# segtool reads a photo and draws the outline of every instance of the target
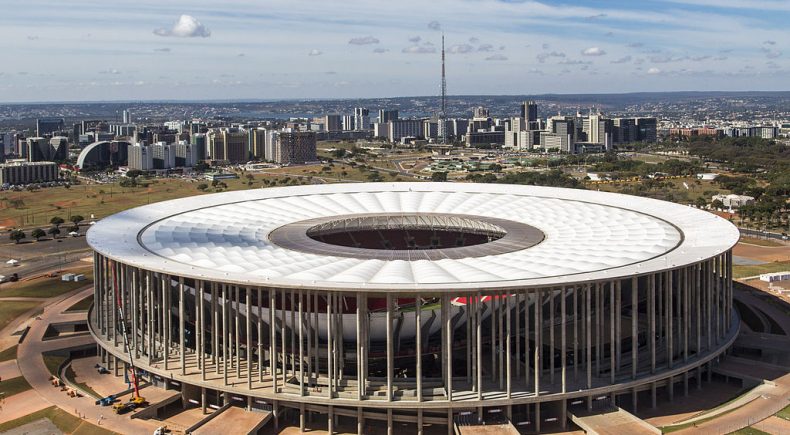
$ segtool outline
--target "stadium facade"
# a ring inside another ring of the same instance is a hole
[[[276,425],[287,419],[301,425],[319,415],[332,427],[340,419],[356,419],[360,432],[372,421],[391,430],[396,423],[408,423],[417,432],[428,426],[463,424],[499,415],[539,432],[541,423],[557,417],[564,427],[568,407],[592,408],[601,400],[655,405],[657,397],[698,386],[738,334],[738,320],[732,306],[731,251],[739,236],[736,227],[718,216],[689,207],[650,199],[600,192],[545,187],[451,183],[370,183],[287,187],[231,192],[179,199],[129,210],[101,220],[86,236],[95,253],[95,299],[88,321],[103,358],[118,371],[132,358],[154,383],[181,391],[183,402],[209,408],[229,403],[273,412]],[[119,324],[123,312],[131,347],[125,350]]]

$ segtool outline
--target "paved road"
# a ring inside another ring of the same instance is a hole
[[[57,348],[89,343],[93,341],[90,336],[77,336],[54,340],[42,341],[43,335],[49,323],[71,320],[76,316],[84,317],[86,313],[62,313],[69,307],[92,293],[92,286],[77,291],[70,296],[54,304],[48,305],[39,319],[32,323],[26,340],[19,345],[17,359],[21,372],[37,393],[47,402],[57,406],[64,411],[76,416],[77,412],[86,416],[89,422],[96,422],[100,415],[104,416],[101,426],[120,433],[151,433],[158,427],[154,423],[137,419],[133,420],[126,416],[120,416],[107,409],[95,406],[93,399],[89,397],[71,398],[58,388],[54,388],[49,381],[50,374],[43,361],[42,353]]]

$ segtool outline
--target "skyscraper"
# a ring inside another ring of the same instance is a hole
[[[369,109],[360,107],[354,109],[354,129],[359,131],[360,130],[368,130],[370,127]]]
[[[378,123],[385,123],[398,120],[399,114],[398,110],[394,110],[380,109],[378,113]]]
[[[57,132],[63,131],[65,127],[64,119],[60,118],[38,118],[36,124],[37,136],[40,137]]]
[[[525,119],[528,126],[530,122],[535,122],[538,120],[537,103],[534,101],[526,101],[522,103],[521,110],[521,118]]]
[[[132,118],[131,113],[129,109],[127,109],[123,111],[122,115],[124,124],[128,124],[132,123]]]

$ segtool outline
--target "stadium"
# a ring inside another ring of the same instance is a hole
[[[738,230],[724,218],[690,207],[651,199],[601,192],[546,187],[461,183],[357,183],[256,189],[183,198],[128,210],[100,220],[86,236],[94,252],[95,292],[88,323],[104,361],[117,372],[132,362],[142,376],[158,386],[181,391],[181,402],[207,409],[230,405],[271,413],[274,426],[324,421],[331,433],[338,424],[356,424],[360,433],[406,428],[414,433],[447,431],[484,421],[505,421],[524,431],[539,431],[548,424],[567,425],[569,410],[593,411],[604,403],[655,407],[657,399],[699,386],[735,339],[739,323],[732,304],[732,249],[739,237]]]

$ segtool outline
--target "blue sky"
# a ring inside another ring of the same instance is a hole
[[[354,98],[437,94],[439,86],[441,32],[446,34],[449,94],[597,93],[687,90],[788,90],[790,0],[631,0],[627,1],[413,0],[380,1],[376,0],[229,0],[225,1],[147,0],[0,0],[0,48],[4,61],[0,69],[0,101],[191,99]]]

